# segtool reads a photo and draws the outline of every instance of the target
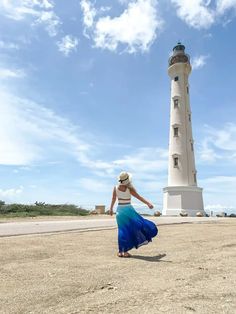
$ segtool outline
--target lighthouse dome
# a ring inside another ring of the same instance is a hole
[[[173,53],[174,55],[179,54],[184,54],[185,52],[185,46],[183,45],[179,42],[177,44],[173,49]]]
[[[173,48],[173,52],[171,57],[169,59],[169,66],[170,66],[176,63],[190,63],[190,59],[189,55],[185,53],[185,46],[179,42],[178,42],[176,46]]]

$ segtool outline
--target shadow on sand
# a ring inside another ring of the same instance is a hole
[[[162,261],[161,259],[165,257],[167,255],[165,254],[158,254],[160,255],[152,256],[148,256],[136,255],[132,255],[131,258],[133,259],[137,259],[144,260],[150,262],[167,262],[171,263],[173,261]]]

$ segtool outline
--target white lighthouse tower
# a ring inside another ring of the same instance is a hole
[[[164,194],[163,211],[163,215],[178,215],[183,210],[187,212],[189,216],[195,216],[197,212],[201,212],[205,215],[203,204],[202,189],[197,186],[197,172],[195,167],[194,148],[194,143],[192,134],[191,115],[189,96],[189,88],[188,77],[191,71],[191,67],[189,57],[185,52],[185,46],[179,43],[173,48],[173,53],[169,60],[168,73],[171,79],[170,123],[169,140],[169,154],[168,177],[168,186],[163,189]]]

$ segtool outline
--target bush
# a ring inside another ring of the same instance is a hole
[[[38,206],[44,206],[45,204],[45,202],[37,202],[36,200],[35,205]]]
[[[5,205],[5,201],[0,200],[0,207],[4,205]]]
[[[55,216],[78,216],[76,215],[84,216],[89,214],[89,211],[75,205],[65,204],[59,205],[55,205],[47,204],[39,202],[35,202],[38,204],[32,205],[16,204],[4,205],[0,206],[0,215],[11,216],[11,217],[16,216],[36,216],[41,215],[50,216],[54,215]]]

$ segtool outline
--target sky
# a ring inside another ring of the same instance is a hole
[[[50,203],[72,203],[91,209],[96,203],[109,206],[113,187],[121,170],[131,172],[134,184],[140,194],[155,204],[156,209],[162,209],[163,189],[167,184],[168,149],[170,99],[170,80],[167,73],[168,61],[174,47],[179,40],[184,44],[191,59],[192,72],[189,78],[194,143],[198,185],[203,188],[205,210],[236,210],[235,192],[236,188],[236,96],[235,92],[236,54],[236,0],[230,0],[69,0],[0,0],[0,198],[8,203],[32,203],[39,201]]]

